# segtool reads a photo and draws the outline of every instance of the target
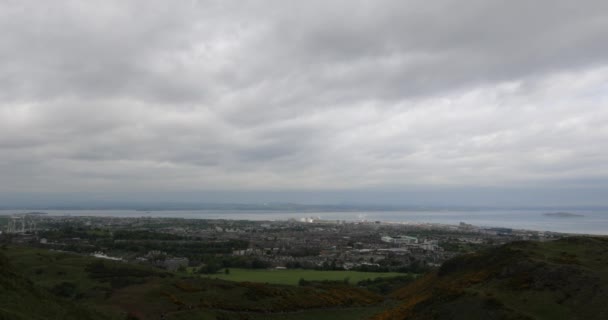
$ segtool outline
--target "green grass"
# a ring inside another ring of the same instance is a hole
[[[103,314],[93,312],[80,304],[74,303],[56,296],[38,286],[32,281],[21,274],[19,269],[12,265],[10,259],[3,254],[5,250],[0,250],[0,319],[21,320],[43,320],[41,319],[58,320],[107,320],[111,319]]]
[[[325,280],[334,281],[341,281],[348,278],[349,283],[354,284],[362,280],[403,276],[403,273],[387,272],[369,272],[347,271],[322,271],[314,270],[292,269],[279,270],[267,269],[248,269],[230,268],[230,274],[225,274],[223,270],[219,273],[210,275],[202,275],[203,277],[216,278],[230,281],[243,282],[245,281],[275,284],[294,285],[298,285],[299,280],[302,279],[309,281],[321,281]]]
[[[203,310],[194,312],[190,311],[177,312],[168,315],[168,320],[190,320],[207,319],[211,320],[222,319],[231,319],[268,320],[307,320],[311,319],[320,320],[361,320],[368,319],[372,316],[386,309],[386,305],[376,305],[378,306],[347,308],[324,309],[318,310],[303,310],[295,312],[287,312],[274,314],[262,313],[232,313],[213,310]]]
[[[264,319],[272,313],[277,314],[273,319],[307,319],[312,317],[322,319],[321,315],[327,315],[326,319],[357,319],[380,311],[383,307],[383,297],[361,288],[342,284],[330,284],[320,287],[291,285],[263,284],[252,281],[296,284],[302,276],[309,280],[343,280],[349,276],[352,283],[361,279],[374,278],[381,274],[339,271],[269,270],[249,270],[231,269],[229,276],[223,273],[206,277],[195,276],[191,274],[173,275],[154,268],[98,259],[88,256],[23,247],[10,247],[5,250],[0,250],[16,271],[28,278],[42,291],[49,290],[44,306],[48,305],[49,312],[61,311],[61,306],[53,307],[54,300],[69,302],[97,313],[105,320],[123,320],[126,312],[131,312],[141,319],[157,319],[159,314],[167,314],[169,319],[244,319]],[[16,292],[8,305],[20,305],[21,309],[14,308],[3,311],[0,304],[0,319],[30,319],[40,319],[29,316],[28,306],[16,303],[21,292]],[[246,277],[247,283],[211,279],[216,278],[236,277],[240,275]],[[245,275],[248,271],[258,276],[254,279]],[[17,311],[25,313],[20,317],[12,314]],[[32,298],[28,305],[36,305],[36,299]],[[29,292],[27,285],[22,292]],[[75,307],[73,312],[82,312]],[[52,319],[62,318],[53,315]]]
[[[37,287],[52,291],[56,287],[66,283],[74,285],[70,296],[61,298],[74,299],[79,305],[95,309],[113,319],[124,319],[119,309],[107,303],[108,296],[116,290],[109,281],[97,278],[92,278],[86,267],[95,262],[102,262],[111,267],[121,268],[125,271],[134,270],[141,270],[161,274],[164,271],[149,267],[99,259],[90,256],[25,247],[10,247],[1,253],[6,255],[14,268],[22,275],[33,281]],[[145,281],[145,277],[140,280]]]
[[[604,288],[608,288],[608,237],[572,237],[549,242],[515,242],[497,248],[493,248],[469,255],[457,257],[444,263],[440,270],[396,291],[393,296],[404,301],[400,306],[382,314],[376,319],[428,319],[433,318],[470,319],[608,319],[608,294]]]

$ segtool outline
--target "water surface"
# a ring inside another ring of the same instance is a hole
[[[599,210],[574,210],[569,212],[583,216],[569,217],[559,217],[543,215],[549,211],[532,209],[519,210],[453,210],[419,211],[412,210],[396,211],[358,211],[336,212],[292,211],[233,210],[173,210],[151,211],[123,210],[0,210],[0,215],[6,215],[36,211],[41,211],[53,216],[92,216],[115,217],[153,217],[203,219],[264,220],[286,220],[291,218],[318,217],[322,219],[354,221],[361,220],[412,223],[427,223],[450,224],[454,225],[464,222],[478,226],[491,227],[501,227],[519,229],[573,233],[608,235],[608,212]]]

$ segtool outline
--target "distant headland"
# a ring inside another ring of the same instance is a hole
[[[584,217],[584,215],[580,214],[571,213],[567,212],[555,212],[551,213],[545,213],[543,214],[544,216],[560,218],[569,218],[580,217]]]

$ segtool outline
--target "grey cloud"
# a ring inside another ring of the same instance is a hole
[[[275,83],[282,81],[302,94],[284,102],[292,104],[306,95],[324,105],[360,99],[398,99],[404,96],[438,91],[479,82],[503,80],[533,74],[606,62],[606,4],[601,1],[588,1],[583,5],[561,0],[548,4],[517,2],[469,2],[466,6],[457,1],[446,1],[440,5],[414,1],[384,1],[356,5],[340,2],[329,4],[314,1],[295,5],[276,1],[257,9],[233,4],[221,5],[202,2],[196,5],[185,2],[170,5],[164,2],[110,2],[94,5],[70,4],[64,5],[32,3],[20,11],[21,1],[6,6],[3,38],[5,95],[51,98],[60,95],[82,95],[86,97],[129,96],[142,99],[200,103],[203,98],[219,91],[241,90],[268,81]],[[274,10],[264,10],[268,6],[275,6]],[[299,89],[312,85],[307,91]],[[333,89],[321,91],[324,86]]]
[[[59,191],[174,190],[316,190],[425,188],[536,185],[549,185],[558,181],[579,187],[586,181],[606,181],[608,102],[608,5],[603,1],[445,1],[325,1],[248,3],[228,1],[128,1],[70,2],[1,1],[0,6],[0,175],[14,183],[0,185],[1,192],[43,191],[53,184]],[[594,188],[604,188],[604,183],[593,183]]]

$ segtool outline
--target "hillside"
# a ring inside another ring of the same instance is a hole
[[[446,262],[440,269],[393,293],[393,297],[402,301],[399,306],[376,316],[374,320],[413,319],[561,319],[608,319],[608,238],[573,237],[545,243],[531,242],[516,242],[478,253],[461,256]]]
[[[98,313],[93,312],[57,297],[43,289],[39,288],[31,281],[15,271],[15,269],[9,262],[6,256],[0,253],[0,291],[1,295],[0,304],[0,319],[5,320],[33,320],[40,319],[51,320],[55,319],[60,320],[66,319],[67,320],[99,320],[107,318]]]
[[[71,313],[88,309],[111,319],[133,319],[158,319],[161,314],[166,319],[287,319],[323,318],[330,319],[364,319],[387,308],[383,296],[368,290],[340,282],[312,282],[304,286],[279,285],[245,282],[235,282],[169,273],[155,268],[98,259],[87,256],[22,247],[10,247],[3,253],[10,259],[11,271],[3,269],[3,279],[14,277],[21,280],[19,287],[3,286],[1,293],[10,295],[11,301],[3,300],[1,305],[6,314],[21,312],[22,318],[5,315],[5,319],[96,319],[92,316],[43,318],[37,316],[46,312],[29,309],[31,304],[53,308],[49,314],[61,314],[62,308]],[[30,292],[41,293],[30,297]],[[73,309],[76,304],[82,308]]]
[[[367,288],[341,282],[308,282],[300,286],[228,281],[171,273],[150,267],[97,259],[86,256],[14,246],[0,252],[0,319],[88,319],[92,320],[157,319],[162,315],[167,319],[363,319],[371,317],[376,320],[423,319],[608,319],[608,238],[573,237],[551,242],[518,242],[448,260],[440,269],[402,287],[398,283],[409,283],[408,279],[379,280],[369,282]]]

